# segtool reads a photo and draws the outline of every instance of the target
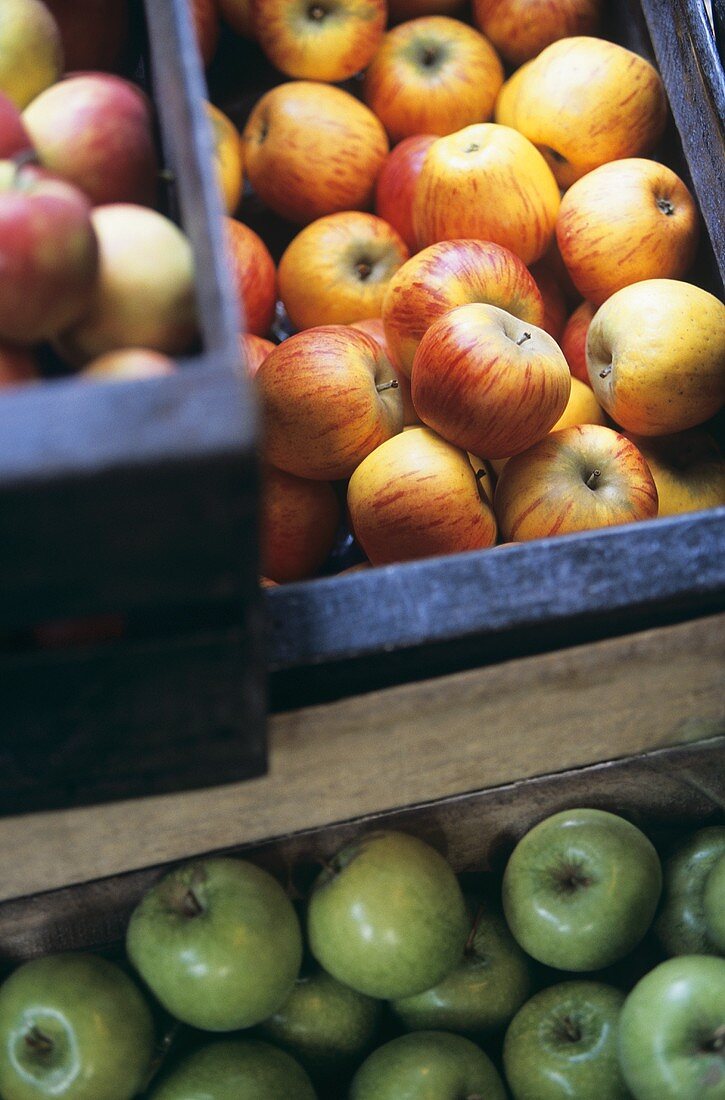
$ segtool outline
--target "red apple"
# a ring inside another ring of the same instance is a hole
[[[43,0],[57,21],[62,41],[66,72],[95,71],[118,72],[124,67],[129,40],[129,0]]]
[[[0,11],[0,92],[5,95],[21,110],[45,89],[58,80],[63,71],[63,49],[59,29],[47,6],[39,0],[2,0]]]
[[[31,140],[23,124],[20,112],[13,102],[6,96],[0,93],[0,160],[12,158],[15,154],[32,148]]]
[[[6,344],[0,344],[0,389],[37,380],[39,376],[38,366],[34,354],[28,349]]]
[[[380,316],[385,292],[393,275],[409,257],[408,249],[399,234],[383,219],[364,212],[348,211],[325,216],[305,227],[290,243],[280,261],[278,274],[280,296],[293,326],[298,330],[326,324],[348,324],[357,319]]]
[[[503,538],[509,541],[522,541],[610,526],[656,517],[658,509],[658,498],[654,481],[645,460],[635,445],[619,433],[600,425],[580,425],[552,433],[526,451],[510,459],[499,478],[495,492],[494,505]]]
[[[603,0],[519,0],[473,0],[473,18],[475,23],[508,62],[516,67],[533,58],[554,41],[576,35],[588,35],[596,32],[600,21]]]
[[[250,333],[239,334],[239,345],[243,361],[249,375],[254,376],[262,363],[275,348],[275,344],[269,340]]]
[[[232,269],[232,281],[237,291],[240,329],[263,337],[269,330],[274,316],[277,290],[277,274],[274,261],[267,247],[257,233],[248,226],[228,216],[225,220],[229,253]]]
[[[253,13],[256,38],[267,57],[278,70],[290,77],[331,82],[340,82],[348,79],[368,66],[383,37],[387,16],[387,3],[383,0],[307,0],[253,0]]]
[[[398,387],[403,406],[403,418],[404,426],[419,425],[420,421],[412,402],[409,378],[401,371],[396,370],[393,365],[393,370],[398,382]],[[367,318],[352,323],[351,327],[364,332],[373,337],[391,361],[392,366],[392,358],[386,338],[384,324],[382,318]]]
[[[40,94],[24,112],[23,119],[41,163],[84,191],[94,205],[124,202],[152,206],[156,200],[158,168],[149,100],[136,85],[115,75],[100,73],[88,73],[68,77]]]
[[[168,356],[148,348],[124,348],[101,355],[88,364],[79,375],[80,379],[94,381],[123,381],[129,379],[143,379],[170,375],[176,371],[176,363]]]
[[[496,541],[496,521],[487,500],[481,494],[476,476],[466,454],[428,429],[411,428],[382,444],[363,460],[352,475],[348,488],[348,509],[355,536],[372,564],[377,565],[490,547]]]
[[[550,265],[543,259],[530,266],[530,270],[540,291],[544,302],[545,312],[541,327],[560,344],[568,313],[565,294]]]
[[[29,165],[19,167],[11,161],[1,161],[0,166],[0,269],[3,273],[0,288],[0,340],[29,345],[55,336],[87,311],[93,298],[98,267],[98,246],[91,219],[91,209],[88,200],[77,188]]]
[[[426,16],[435,15],[457,16],[463,7],[463,0],[388,0],[389,20],[391,25]]]
[[[442,16],[429,16],[403,23],[388,32],[366,72],[363,89],[364,99],[383,123],[393,143],[407,136],[424,133],[443,135],[491,118],[496,98],[504,77],[501,61],[487,39],[467,24]]]
[[[397,370],[410,377],[414,355],[422,336],[434,321],[454,307],[473,302],[487,303],[504,309],[530,324],[541,326],[545,315],[543,300],[532,276],[522,261],[506,248],[482,240],[455,240],[438,243],[420,252],[405,263],[392,279],[383,303],[383,318],[391,359]]]
[[[587,384],[591,385],[587,368],[586,357],[586,344],[589,327],[597,308],[592,303],[584,301],[573,311],[566,324],[561,339],[560,345],[569,365],[572,376]]]
[[[256,375],[256,386],[264,410],[265,424],[265,457],[270,463],[297,476],[323,480],[333,480],[348,477],[365,456],[386,439],[402,430],[403,411],[391,364],[377,342],[366,334],[345,326],[325,326],[306,330],[284,341],[263,362]]]
[[[214,56],[218,42],[220,26],[219,13],[217,0],[190,0],[192,16],[196,35],[202,60],[205,66],[209,65]]]
[[[563,413],[570,395],[571,377],[566,361],[556,342],[547,333],[492,305],[470,304],[456,308],[437,320],[425,333],[416,352],[411,379],[412,400],[420,419],[449,441],[467,451],[489,459],[502,458],[519,453],[544,437]]]
[[[261,569],[266,577],[280,583],[299,580],[312,576],[320,569],[332,548],[340,519],[340,507],[334,490],[330,482],[300,478],[267,465],[263,472],[261,503],[261,528],[260,537]]]
[[[434,135],[419,134],[405,138],[393,148],[384,161],[377,180],[375,194],[375,209],[378,214],[398,231],[411,253],[417,251],[417,241],[412,224],[412,207],[415,188],[427,152],[436,139]]]

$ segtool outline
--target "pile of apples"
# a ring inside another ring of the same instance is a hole
[[[141,1093],[153,1100],[450,1100],[709,1100],[725,1097],[725,827],[708,827],[681,837],[662,860],[648,837],[629,820],[602,809],[574,808],[547,817],[522,836],[508,857],[502,879],[489,872],[458,880],[447,860],[424,840],[385,829],[361,834],[322,866],[308,893],[303,916],[274,876],[251,862],[229,857],[205,857],[177,867],[153,885],[131,914],[126,937],[128,967],[89,953],[49,955],[23,964],[0,986],[0,1094],[7,1100],[52,1096],[62,1100],[130,1100]]]
[[[711,424],[725,398],[725,305],[687,280],[700,238],[698,211],[686,185],[672,169],[654,159],[668,116],[661,77],[645,59],[595,35],[602,12],[597,0],[473,0],[471,26],[449,0],[223,0],[196,0],[197,26],[213,24],[214,8],[231,33],[251,39],[280,77],[246,112],[226,96],[239,127],[212,105],[219,173],[229,213],[252,220],[261,205],[295,228],[281,256],[249,228],[243,262],[248,336],[242,341],[265,415],[262,573],[274,583],[302,579],[319,571],[346,521],[371,565],[554,535],[713,506],[725,502],[725,466]],[[271,331],[295,334],[274,347]],[[277,297],[286,320],[272,325]]]

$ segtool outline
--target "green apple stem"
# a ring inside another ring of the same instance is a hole
[[[204,909],[193,889],[189,888],[182,899],[182,910],[184,915],[190,918],[197,917],[203,913]]]
[[[521,346],[525,342],[531,338],[531,332],[524,332],[520,339],[516,341],[517,346]]]
[[[25,1035],[25,1044],[36,1054],[42,1056],[47,1056],[54,1050],[54,1044],[52,1039],[39,1030],[38,1026],[33,1026],[29,1032]]]
[[[580,1027],[572,1020],[570,1016],[566,1015],[559,1022],[559,1030],[561,1038],[573,1042],[577,1042],[581,1040],[582,1036]]]
[[[589,475],[586,481],[586,486],[593,490],[596,489],[599,479],[601,476],[601,469],[595,468]]]
[[[464,956],[470,955],[473,951],[473,946],[478,929],[484,910],[484,904],[479,904],[476,911],[469,934],[464,947]]]
[[[377,384],[376,389],[378,393],[391,389],[398,388],[399,384],[398,379],[393,379],[386,382]]]

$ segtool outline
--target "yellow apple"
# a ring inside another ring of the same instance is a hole
[[[0,7],[0,91],[22,110],[42,91],[59,80],[63,72],[63,49],[60,31],[52,14],[41,0],[2,0]]]
[[[638,436],[633,433],[624,433],[638,448],[646,460],[655,482],[659,497],[659,516],[666,516],[716,507],[725,504],[725,462],[715,439],[708,433],[699,429],[691,429],[686,431],[659,437]]]

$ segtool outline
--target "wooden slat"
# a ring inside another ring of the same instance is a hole
[[[0,898],[10,898],[221,848],[283,835],[287,832],[715,735],[725,731],[723,672],[725,616],[720,615],[389,689],[273,716],[270,722],[270,770],[267,776],[244,784],[71,811],[22,816],[0,822]]]

